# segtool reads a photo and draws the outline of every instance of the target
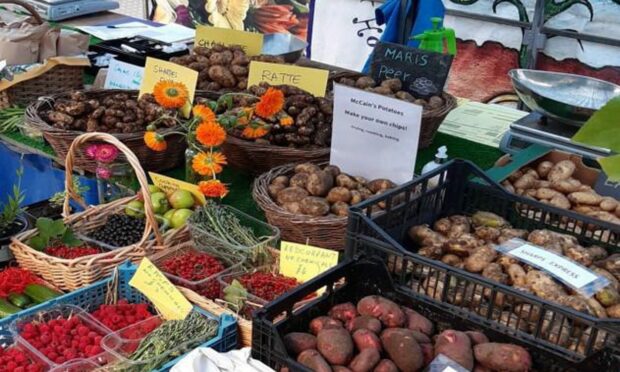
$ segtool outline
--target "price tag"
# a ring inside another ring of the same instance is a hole
[[[136,272],[130,281],[129,284],[147,297],[161,313],[166,320],[181,320],[185,319],[192,309],[192,305],[180,292],[149,259],[145,257],[142,260]]]
[[[115,89],[138,90],[140,88],[144,73],[144,67],[134,65],[113,59],[110,62],[104,85],[104,89]]]
[[[222,44],[227,46],[238,45],[242,47],[248,56],[255,56],[261,54],[263,45],[263,34],[236,30],[198,25],[196,28],[195,46],[211,48],[215,44]]]
[[[199,188],[197,185],[186,182],[180,180],[155,173],[149,171],[149,175],[154,185],[158,187],[168,195],[179,189],[186,190],[192,193],[194,197],[199,203],[200,205],[204,205],[206,202],[205,196],[201,193]]]
[[[252,86],[264,82],[274,85],[289,85],[297,87],[306,91],[318,97],[324,97],[326,89],[329,71],[325,70],[290,65],[269,63],[253,61],[250,65],[248,82],[248,86]]]
[[[280,273],[285,276],[293,277],[302,282],[308,281],[327,270],[337,265],[339,256],[339,253],[336,251],[320,248],[304,244],[282,241],[280,251]]]
[[[601,289],[610,284],[608,279],[593,272],[568,258],[529,243],[520,239],[512,239],[499,246],[496,246],[496,250],[515,258],[523,262],[539,269],[543,270],[586,297],[590,297]]]
[[[152,93],[156,83],[160,81],[172,81],[184,84],[188,91],[188,101],[182,110],[185,117],[189,117],[193,101],[198,78],[198,72],[183,66],[178,65],[170,62],[148,57],[147,56],[144,75],[140,89],[140,95],[147,93]]]

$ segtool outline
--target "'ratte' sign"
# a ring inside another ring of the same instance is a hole
[[[371,68],[371,76],[378,82],[395,78],[401,80],[403,84],[403,89],[418,98],[425,98],[439,94],[443,91],[453,59],[453,55],[432,52],[390,43],[378,43],[373,52]]]

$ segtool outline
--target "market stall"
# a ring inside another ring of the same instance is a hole
[[[515,371],[587,371],[620,369],[620,284],[620,201],[617,191],[617,116],[620,112],[620,86],[583,76],[516,69],[510,75],[516,92],[529,112],[457,98],[445,89],[456,49],[454,33],[434,17],[416,46],[379,42],[369,57],[367,74],[313,61],[303,56],[307,43],[289,34],[264,34],[199,25],[195,29],[107,15],[107,24],[74,23],[85,34],[44,22],[30,6],[31,18],[14,21],[35,41],[37,52],[26,58],[10,29],[0,26],[0,41],[12,47],[0,72],[0,133],[6,177],[0,184],[0,228],[4,268],[0,271],[0,370],[15,371]],[[293,31],[293,17],[305,4],[258,6],[251,15],[258,21],[273,18]]]

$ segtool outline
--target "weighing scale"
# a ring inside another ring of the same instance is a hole
[[[119,3],[115,0],[26,0],[26,2],[34,7],[41,16],[43,18],[50,21],[58,21],[80,16],[119,8]],[[128,1],[132,0],[124,0]]]

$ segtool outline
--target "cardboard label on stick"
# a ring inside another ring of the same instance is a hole
[[[289,85],[297,87],[306,91],[318,97],[324,97],[326,89],[329,71],[325,70],[289,65],[269,63],[253,61],[250,65],[248,82],[248,86],[252,86],[264,82],[274,85]]]
[[[330,163],[338,166],[347,173],[362,176],[369,179],[386,178],[399,184],[412,180],[416,159],[422,115],[422,107],[408,102],[338,84],[334,84],[334,108],[331,153]]]
[[[186,182],[180,180],[155,173],[149,171],[149,175],[152,180],[154,185],[158,187],[168,195],[172,194],[172,193],[178,189],[186,190],[192,193],[193,197],[201,204],[199,205],[204,205],[206,202],[205,196],[201,192],[197,185]]]
[[[110,62],[104,85],[104,89],[117,89],[136,90],[140,89],[144,73],[144,67],[138,66],[114,59],[113,58]]]
[[[178,65],[167,61],[160,60],[155,58],[147,57],[144,69],[144,75],[140,89],[140,96],[146,93],[152,93],[157,82],[162,81],[172,81],[184,84],[188,91],[188,101],[182,109],[185,118],[189,117],[198,79],[198,72],[183,66]]]
[[[315,247],[305,244],[301,244],[284,241],[282,241],[280,251],[280,273],[285,276],[293,277],[302,282],[307,281],[329,269],[337,265],[339,256],[338,252],[331,250]]]
[[[433,52],[390,43],[378,43],[373,52],[371,66],[371,76],[378,82],[391,79],[400,79],[403,84],[402,89],[418,97],[428,97],[439,94],[443,91],[453,59],[452,55]]]
[[[248,56],[255,56],[261,54],[263,45],[263,34],[259,33],[242,31],[229,29],[198,25],[196,29],[195,46],[211,48],[214,44],[222,44],[226,46],[237,45],[241,46]]]

